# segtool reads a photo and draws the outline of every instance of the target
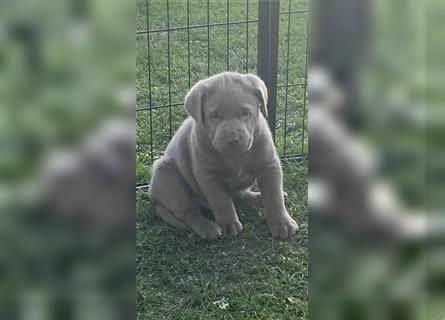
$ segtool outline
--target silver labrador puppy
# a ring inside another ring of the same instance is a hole
[[[168,146],[163,157],[154,162],[149,194],[156,203],[156,213],[167,222],[179,228],[190,228],[204,239],[214,239],[221,236],[234,237],[243,230],[233,203],[237,201],[259,207],[264,207],[267,220],[273,236],[285,239],[295,235],[299,227],[285,209],[282,182],[282,171],[266,119],[267,90],[263,81],[255,75],[226,72],[198,82],[185,97],[185,108],[191,117],[187,118],[175,134]],[[212,209],[214,221],[205,218],[202,214],[202,208]],[[254,182],[256,178],[261,193],[249,191],[249,188]]]

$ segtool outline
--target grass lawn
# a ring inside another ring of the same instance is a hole
[[[307,319],[308,300],[307,249],[307,162],[284,164],[284,174],[287,208],[300,225],[299,234],[289,241],[277,241],[272,238],[261,211],[238,212],[244,228],[241,236],[235,240],[204,241],[192,233],[175,229],[167,225],[154,215],[153,209],[144,189],[139,190],[137,196],[137,271],[138,319]],[[208,34],[206,28],[183,29],[169,32],[154,32],[147,38],[146,30],[173,28],[187,25],[187,0],[170,0],[168,22],[166,0],[150,0],[147,20],[146,1],[137,0],[137,9],[136,61],[137,72],[137,108],[146,109],[137,112],[137,182],[149,181],[152,159],[161,156],[171,136],[186,116],[182,103],[189,86],[203,78],[226,70],[256,73],[257,37],[257,22],[239,24],[211,27]],[[290,14],[290,24],[287,13],[280,15],[280,35],[279,39],[276,144],[279,155],[307,152],[307,137],[304,86],[285,86],[305,82],[307,13]],[[248,11],[246,1],[230,0],[229,21],[257,20],[257,0],[249,0]],[[190,0],[190,25],[207,25],[207,0]],[[225,23],[227,19],[226,1],[210,0],[209,23]],[[307,10],[307,0],[281,1],[280,12]],[[227,30],[229,34],[229,50],[227,50]],[[156,108],[171,104],[171,108]],[[187,52],[190,45],[190,62]]]
[[[234,240],[223,239],[209,242],[201,239],[192,232],[175,229],[162,222],[155,214],[145,192],[139,191],[138,197],[137,228],[137,295],[138,319],[307,319],[308,309],[308,270],[307,185],[307,170],[306,163],[299,164],[289,163],[284,165],[285,189],[288,194],[286,204],[290,213],[300,225],[300,232],[289,241],[278,241],[273,239],[266,224],[263,212],[259,210],[238,212],[244,228],[240,237]]]

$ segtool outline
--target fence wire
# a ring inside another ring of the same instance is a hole
[[[265,81],[271,97],[268,107],[270,118],[269,124],[273,133],[276,146],[281,159],[285,161],[297,161],[305,157],[307,153],[306,89],[307,85],[307,0],[258,1],[254,0],[137,0],[136,58],[137,76],[137,178],[139,187],[146,186],[149,178],[150,167],[154,160],[160,157],[175,131],[186,116],[183,106],[184,96],[195,82],[210,75],[224,71],[251,72],[259,74]]]

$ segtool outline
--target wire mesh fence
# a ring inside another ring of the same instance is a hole
[[[137,0],[137,29],[136,33],[137,101],[136,111],[137,127],[137,177],[139,186],[145,186],[149,180],[150,167],[154,160],[160,157],[175,131],[186,117],[183,101],[187,92],[194,83],[205,77],[225,71],[235,71],[245,73],[257,73],[265,82],[269,91],[269,122],[280,157],[284,160],[295,160],[303,158],[307,153],[306,73],[307,65],[307,0],[258,1],[253,0]]]

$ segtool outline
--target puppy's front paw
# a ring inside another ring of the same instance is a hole
[[[223,236],[227,238],[233,238],[237,236],[242,230],[242,225],[238,219],[218,220],[217,218],[216,222],[218,223],[222,230]]]
[[[203,239],[213,240],[222,236],[222,230],[220,226],[216,223],[210,220],[206,219],[203,218],[199,223],[191,228]]]
[[[278,218],[276,218],[268,223],[271,230],[272,235],[277,238],[286,239],[287,239],[295,235],[299,228],[298,224],[286,213],[286,214]]]

